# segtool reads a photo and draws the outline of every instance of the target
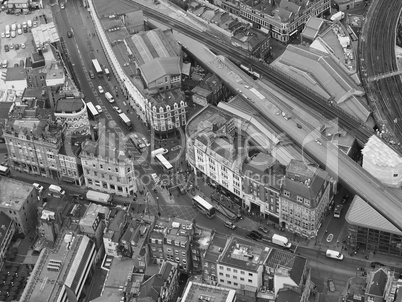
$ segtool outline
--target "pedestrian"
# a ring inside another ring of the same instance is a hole
[[[325,231],[325,234],[329,233],[328,232],[327,228]]]

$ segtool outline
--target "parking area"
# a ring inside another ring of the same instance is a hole
[[[0,41],[0,63],[7,59],[9,67],[15,65],[16,63],[19,64],[21,59],[23,60],[35,51],[33,41],[33,37],[31,32],[31,28],[28,28],[26,32],[21,28],[25,21],[27,25],[29,20],[33,23],[34,20],[37,20],[37,24],[40,25],[40,20],[39,16],[45,14],[48,22],[52,21],[50,8],[41,9],[35,10],[28,14],[24,15],[6,14],[4,11],[0,13],[0,32],[1,36]],[[12,26],[13,23],[17,27],[19,23],[21,27],[20,35],[17,29],[15,32],[15,37],[6,37],[6,25]],[[5,46],[7,44],[9,50],[6,53]],[[21,44],[25,44],[25,48],[21,48]],[[18,43],[18,49],[15,47]]]

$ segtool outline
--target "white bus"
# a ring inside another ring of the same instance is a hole
[[[168,171],[172,169],[173,169],[173,167],[167,159],[161,154],[156,154],[155,157],[156,159],[159,163],[164,169],[164,170]]]
[[[93,59],[92,62],[93,65],[97,75],[99,76],[97,77],[101,77],[103,73],[102,69],[97,59]]]
[[[216,209],[208,202],[200,196],[198,195],[197,195],[193,197],[193,206],[197,208],[204,214],[209,218],[213,218],[216,214]]]
[[[160,148],[158,149],[157,149],[151,152],[151,157],[154,158],[157,154],[161,154],[164,155],[168,153],[168,150],[164,148]]]
[[[86,102],[87,108],[91,116],[95,118],[95,117],[99,115],[99,113],[97,109],[95,107],[92,102],[88,102],[87,104]]]
[[[129,130],[131,130],[133,128],[132,121],[128,118],[126,114],[122,113],[120,114],[119,115],[119,116],[125,127]]]
[[[0,166],[0,175],[4,176],[8,176],[10,173],[10,169],[8,167],[1,165]]]

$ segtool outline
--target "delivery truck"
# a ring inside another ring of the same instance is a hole
[[[273,243],[282,247],[289,248],[291,247],[291,244],[288,238],[285,237],[277,234],[274,234],[272,237],[272,243]]]
[[[97,203],[106,204],[111,204],[113,197],[111,194],[103,193],[91,190],[88,190],[86,194],[86,199]]]
[[[330,20],[334,22],[336,21],[340,21],[345,17],[345,13],[341,11],[338,12],[331,16]]]
[[[339,260],[343,260],[344,256],[343,254],[337,251],[328,249],[326,252],[326,257]]]

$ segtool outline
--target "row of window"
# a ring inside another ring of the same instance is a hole
[[[173,253],[173,250],[171,248],[167,248],[167,253]],[[187,255],[185,251],[182,251],[181,255],[183,256],[181,257],[186,257]],[[179,255],[179,251],[178,250],[174,250],[174,254],[177,256]]]
[[[112,171],[112,167],[108,165],[101,164],[101,162],[98,166],[97,164],[93,162],[91,165],[92,165],[92,168],[95,168],[103,170],[108,169],[106,170],[110,172]],[[126,173],[130,173],[132,171],[131,166],[128,166],[126,169]],[[83,160],[84,166],[90,166],[90,165],[87,160]],[[114,172],[119,173],[119,167],[114,167]],[[90,170],[86,170],[88,171]],[[86,172],[88,173],[90,172]]]
[[[171,245],[180,246],[184,248],[186,247],[186,242],[181,241],[181,242],[177,240],[167,239],[166,238],[166,243]]]
[[[227,267],[226,266],[226,271],[231,272],[233,271],[233,273],[238,273],[239,271],[237,269],[233,269],[229,267]],[[240,273],[241,275],[245,275],[246,274],[245,271],[240,270]],[[221,270],[224,270],[225,268],[224,266],[219,266],[220,271]],[[254,274],[249,272],[248,275],[249,276],[251,276],[252,278],[253,275]]]
[[[116,190],[116,186],[113,184],[111,184],[103,182],[101,183],[100,181],[89,179],[87,177],[86,182],[89,185],[93,185],[107,189]],[[123,188],[121,186],[117,186],[117,191],[122,192],[123,192]]]
[[[99,177],[103,179],[107,179],[111,181],[114,181],[119,183],[122,181],[121,177],[116,176],[108,174],[100,173],[86,169],[85,170],[85,176],[88,176]],[[128,183],[131,183],[133,179],[131,176],[129,176],[127,177]]]

